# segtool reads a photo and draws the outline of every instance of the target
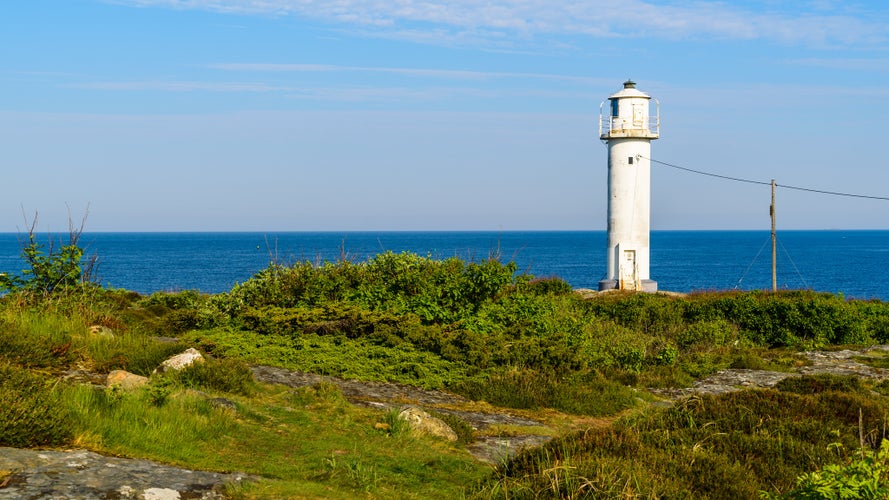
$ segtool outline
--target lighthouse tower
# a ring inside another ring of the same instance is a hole
[[[628,80],[623,85],[623,89],[607,98],[610,105],[605,109],[605,101],[600,108],[600,138],[608,147],[608,211],[607,234],[607,278],[599,282],[599,290],[618,289],[657,292],[657,283],[649,278],[650,248],[650,157],[651,141],[659,138],[659,107],[655,99],[655,116],[650,115],[650,96],[636,89],[634,82]]]

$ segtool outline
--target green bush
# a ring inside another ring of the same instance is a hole
[[[36,374],[7,364],[0,364],[0,446],[22,447],[55,446],[68,443],[73,435],[73,430],[67,409],[59,393],[47,380]]]
[[[885,426],[888,402],[867,394],[847,394],[830,391],[812,395],[806,395],[770,390],[746,390],[715,396],[703,396],[684,399],[667,409],[649,409],[621,419],[609,427],[586,430],[557,439],[540,448],[520,454],[496,469],[489,478],[469,494],[471,498],[757,498],[762,491],[789,491],[796,486],[798,476],[844,461],[827,447],[837,441],[845,447],[858,446],[860,431],[870,447],[877,444],[872,438],[879,437]],[[886,471],[885,463],[871,466],[870,471]],[[852,496],[801,497],[791,498],[856,498]],[[867,477],[855,476],[862,484],[874,478],[873,474]],[[561,471],[561,481],[554,481],[556,471]],[[564,481],[569,470],[572,480],[569,484]],[[862,418],[859,428],[859,408]]]
[[[866,390],[857,376],[841,376],[826,374],[813,375],[800,377],[788,377],[779,382],[775,385],[774,389],[799,394],[818,394],[831,391],[850,393],[862,393]]]
[[[95,371],[106,372],[117,369],[126,370],[139,375],[148,376],[165,360],[171,356],[181,353],[184,349],[183,344],[162,342],[157,341],[147,336],[136,334],[118,335],[111,339],[86,339],[87,349]]]
[[[249,395],[253,393],[256,387],[252,372],[247,364],[241,361],[228,359],[216,359],[210,358],[201,363],[195,363],[179,371],[170,373],[170,377],[186,387],[224,392],[234,394]]]
[[[62,238],[51,235],[43,242],[37,237],[37,213],[30,222],[27,234],[27,240],[21,241],[21,257],[27,266],[19,275],[11,275],[0,271],[0,292],[9,291],[21,291],[43,295],[48,295],[54,292],[92,286],[93,273],[97,258],[89,259],[84,267],[83,261],[84,251],[78,244],[84,227],[77,228],[69,218],[68,242],[64,242]]]
[[[512,370],[482,378],[467,379],[452,388],[457,392],[472,400],[483,401],[499,406],[521,409],[551,408],[574,414],[597,416],[611,415],[636,405],[636,398],[632,391],[623,385],[603,377],[597,373],[578,374],[570,377],[560,378],[555,375],[528,370]]]
[[[516,264],[503,264],[493,259],[467,263],[455,258],[438,261],[407,252],[403,253],[384,252],[362,263],[348,262],[315,264],[302,262],[289,266],[274,264],[233,288],[224,299],[217,302],[220,309],[230,315],[237,316],[247,308],[261,308],[267,306],[286,308],[313,307],[333,303],[350,303],[369,310],[415,314],[428,323],[450,323],[475,312],[481,304],[491,300],[515,283]]]
[[[861,450],[850,457],[846,457],[843,464],[830,464],[817,471],[804,474],[798,477],[795,488],[784,494],[775,494],[764,491],[762,497],[772,500],[786,499],[792,500],[884,499],[889,498],[889,441],[883,440],[880,450],[876,452],[866,449]],[[837,443],[830,446],[842,452],[843,446]]]

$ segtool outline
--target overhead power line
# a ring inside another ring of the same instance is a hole
[[[649,158],[645,158],[652,162],[676,169],[701,175],[723,179],[737,182],[761,185],[770,185],[773,183],[716,174],[689,168]],[[774,183],[778,187],[807,192],[837,196],[869,199],[889,201],[889,197],[867,195],[851,193],[822,190],[804,187]]]

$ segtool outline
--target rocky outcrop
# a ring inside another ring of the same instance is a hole
[[[787,378],[808,375],[828,374],[839,376],[855,376],[860,378],[878,380],[889,379],[889,370],[871,367],[861,361],[866,359],[886,356],[889,346],[882,345],[857,350],[823,351],[803,352],[798,355],[806,360],[806,364],[793,371],[784,372],[744,369],[724,369],[695,382],[692,387],[677,389],[650,389],[653,393],[672,399],[684,397],[695,394],[721,394],[740,390],[758,388],[770,388]]]
[[[150,461],[108,457],[84,450],[65,451],[29,450],[0,447],[0,500],[49,498],[56,499],[201,499],[205,500],[225,498],[224,491],[226,484],[250,480],[246,475],[195,471],[168,466]]]

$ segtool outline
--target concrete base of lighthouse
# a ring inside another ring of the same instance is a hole
[[[608,279],[599,281],[598,290],[601,291],[619,289],[619,281],[615,279],[607,280]],[[658,288],[657,282],[653,280],[641,280],[640,284],[642,292],[653,293],[657,292]]]

